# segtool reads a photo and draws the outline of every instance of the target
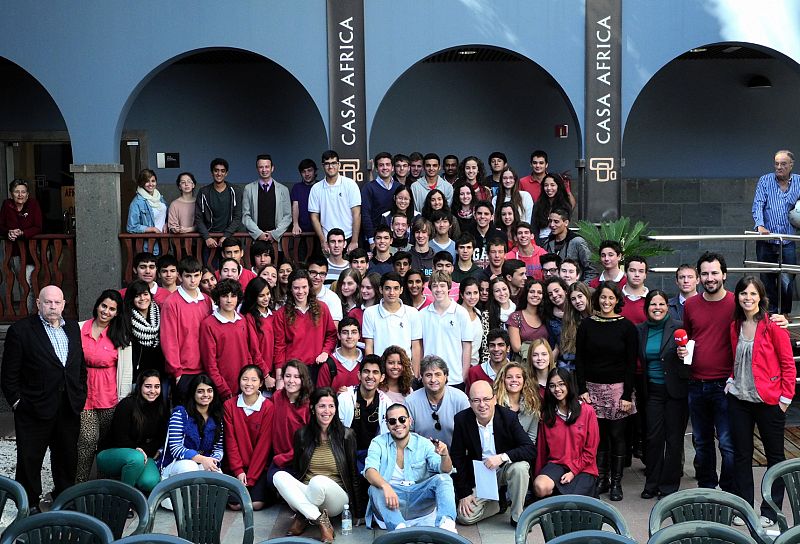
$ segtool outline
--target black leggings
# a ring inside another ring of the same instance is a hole
[[[608,453],[613,456],[623,456],[627,454],[626,437],[626,429],[628,418],[613,420],[598,418],[600,441],[598,451]]]

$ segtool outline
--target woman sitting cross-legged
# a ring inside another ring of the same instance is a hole
[[[134,392],[120,401],[115,410],[112,422],[104,444],[106,448],[97,455],[98,472],[117,479],[148,494],[160,480],[160,474],[156,462],[161,450],[167,427],[168,413],[162,397],[161,376],[157,370],[149,369],[139,373]]]

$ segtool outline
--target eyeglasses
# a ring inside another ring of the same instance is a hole
[[[323,162],[323,167],[328,167],[337,165],[340,162],[336,161],[332,161],[330,162]]]
[[[489,404],[494,397],[495,396],[490,396],[492,397],[482,398],[473,398],[469,399],[471,403],[476,405],[485,404]]]
[[[560,389],[564,389],[567,387],[565,383],[561,382],[557,383],[553,383],[547,385],[550,390]]]
[[[319,271],[308,271],[309,276],[314,277],[323,277],[327,275],[327,272]]]
[[[542,270],[544,274],[556,274],[558,271],[558,269],[556,268],[543,268]]]
[[[434,428],[438,431],[442,431],[442,426],[439,420],[439,417],[437,412],[432,412],[431,418],[432,416],[432,418],[435,422]]]
[[[409,420],[409,416],[400,416],[396,418],[387,418],[386,420],[389,425],[392,426],[396,425],[397,423],[404,424]]]

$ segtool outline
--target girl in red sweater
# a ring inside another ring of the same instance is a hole
[[[553,368],[548,375],[548,388],[545,394],[542,410],[542,418],[537,440],[537,476],[534,482],[534,492],[538,498],[549,496],[555,493],[594,496],[598,472],[596,462],[596,455],[599,442],[599,430],[596,414],[590,404],[580,402],[572,374],[564,368]]]
[[[257,342],[261,360],[261,366],[264,376],[264,389],[269,392],[274,390],[276,382],[273,374],[275,353],[274,348],[274,314],[272,310],[272,290],[267,280],[261,277],[257,277],[250,281],[245,291],[240,311],[247,323],[249,332],[249,337]]]
[[[266,463],[271,452],[271,443],[273,416],[272,402],[261,394],[264,377],[263,371],[256,365],[249,364],[243,367],[239,373],[239,386],[240,394],[227,400],[224,404],[224,432],[225,458],[229,472],[248,487],[254,510],[261,510],[265,505],[268,494]],[[242,507],[238,504],[231,504],[231,509],[238,510]]]
[[[290,291],[285,305],[275,313],[275,344],[277,385],[279,389],[283,387],[281,376],[284,363],[291,359],[297,359],[307,365],[312,382],[316,382],[319,366],[325,362],[336,347],[337,339],[336,327],[327,306],[319,303],[310,288],[311,284],[310,274],[305,270],[299,269],[291,273],[289,279]]]

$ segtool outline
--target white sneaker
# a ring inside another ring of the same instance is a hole
[[[738,516],[734,515],[732,520],[732,524],[740,527],[745,525],[745,521],[741,518]]]
[[[458,534],[456,527],[456,521],[446,516],[444,516],[441,520],[438,527],[456,534]]]
[[[767,517],[762,515],[761,517],[760,515],[760,524],[762,528],[766,528],[774,526],[776,522]]]
[[[161,501],[161,507],[171,511],[173,510],[173,506],[171,500],[171,498],[167,498]]]

